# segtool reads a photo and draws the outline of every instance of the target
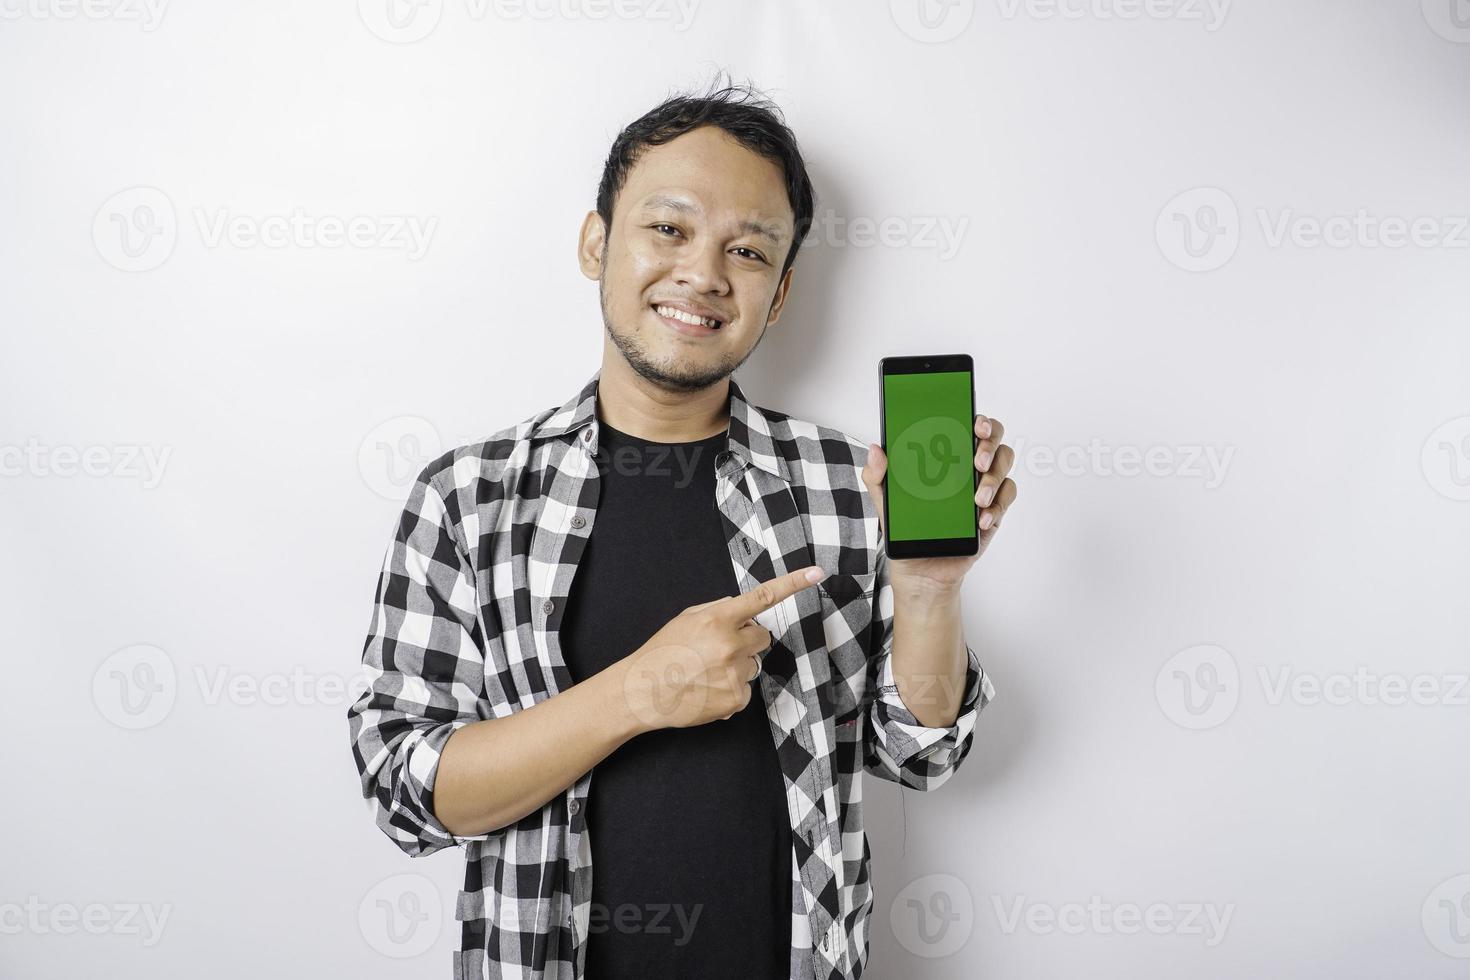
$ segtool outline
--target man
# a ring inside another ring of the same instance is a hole
[[[865,968],[873,893],[860,804],[862,771],[924,791],[945,782],[969,751],[977,715],[995,692],[961,633],[960,582],[978,556],[889,561],[883,553],[881,449],[834,430],[751,405],[731,376],[778,319],[792,283],[796,253],[812,219],[813,193],[795,140],[773,106],[741,87],[670,99],[621,132],[607,160],[596,207],[582,223],[578,261],[598,284],[605,333],[601,368],[567,402],[431,462],[416,480],[385,561],[363,658],[369,686],[348,713],[356,762],[379,825],[410,856],[463,844],[468,868],[455,915],[463,924],[454,977],[637,978],[857,978]],[[976,417],[982,553],[1016,494],[999,421]]]

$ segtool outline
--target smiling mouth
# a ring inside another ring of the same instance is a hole
[[[687,327],[686,333],[704,334],[711,333],[720,329],[724,326],[724,321],[712,318],[698,316],[669,306],[661,305],[652,305],[655,313],[676,327]]]

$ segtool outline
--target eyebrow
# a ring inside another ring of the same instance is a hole
[[[658,195],[645,202],[642,209],[646,211],[661,209],[668,209],[679,213],[692,215],[700,213],[700,209],[685,199],[663,195]],[[747,218],[741,224],[741,231],[765,238],[775,245],[783,242],[782,229],[776,226],[763,223]]]

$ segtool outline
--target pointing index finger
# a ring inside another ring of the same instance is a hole
[[[761,583],[747,592],[731,597],[729,608],[733,615],[741,619],[751,618],[783,601],[790,596],[823,580],[827,575],[820,566],[812,565]]]

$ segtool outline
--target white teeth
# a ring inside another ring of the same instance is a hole
[[[714,329],[720,321],[709,318],[700,317],[668,306],[657,306],[656,311],[661,315],[679,320],[694,325],[702,325]]]

